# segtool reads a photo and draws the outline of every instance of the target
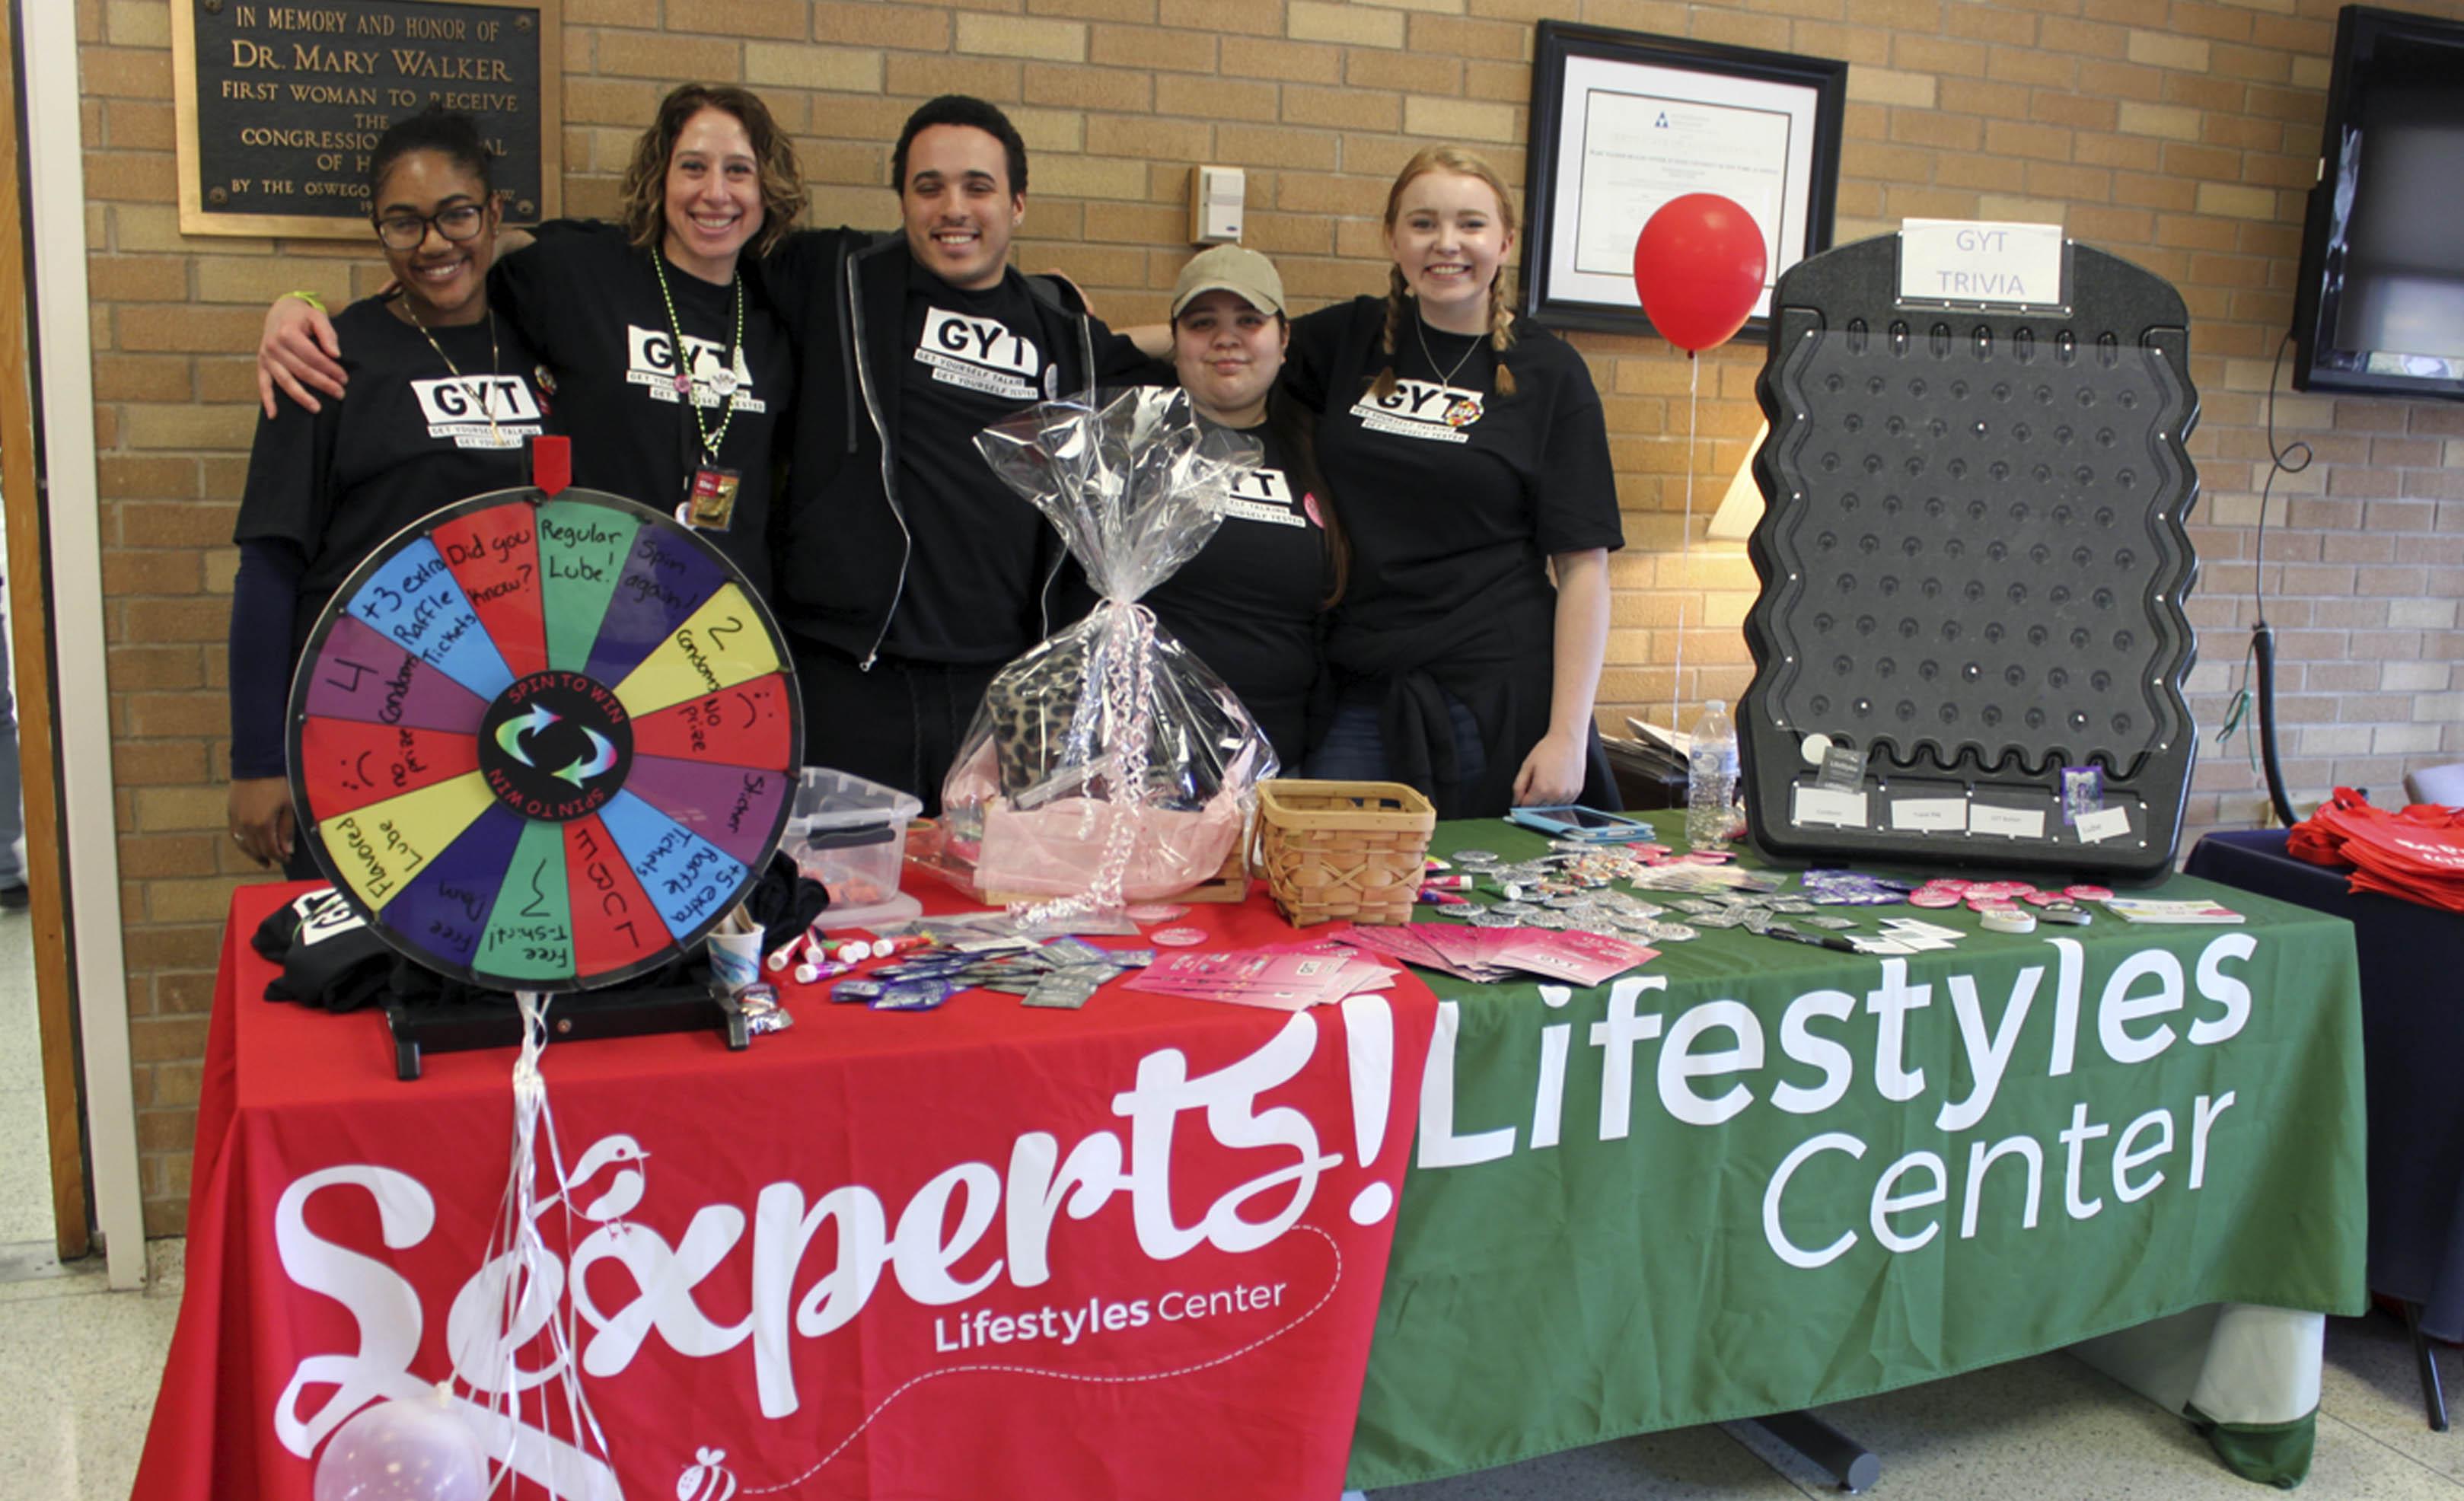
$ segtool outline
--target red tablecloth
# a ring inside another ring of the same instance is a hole
[[[1107,988],[1082,1012],[1027,1009],[1004,994],[970,991],[932,1014],[876,1013],[791,993],[795,1026],[731,1055],[714,1032],[550,1047],[543,1063],[573,1203],[539,1220],[555,1252],[539,1290],[577,1318],[574,1353],[616,1468],[577,1464],[524,1495],[669,1497],[1332,1496],[1341,1481],[1409,1144],[1435,1002],[1408,973],[1382,996],[1292,1016]],[[399,1083],[376,1015],[334,1017],[259,999],[270,971],[245,938],[290,888],[250,888],[235,896],[212,1020],[198,1131],[184,1302],[134,1496],[306,1501],[319,1447],[352,1412],[450,1377],[474,1422],[504,1375],[461,1330],[480,1313],[479,1261],[509,1169],[511,1049],[429,1056],[423,1080]],[[1191,914],[1224,947],[1292,939],[1264,901]],[[528,1434],[523,1468],[542,1478],[549,1450]]]

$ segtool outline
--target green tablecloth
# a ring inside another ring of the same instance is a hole
[[[1838,908],[1869,928],[1877,915],[1914,915],[1969,932],[1954,949],[1883,960],[1709,929],[1611,985],[1589,989],[1429,981],[1443,1003],[1353,1452],[1349,1484],[1370,1489],[1463,1472],[1628,1434],[1834,1402],[2023,1357],[2201,1305],[2231,1301],[2346,1313],[2364,1308],[2365,1194],[2356,956],[2348,923],[2183,877],[2147,895],[2214,897],[2247,916],[2245,926],[2132,926],[2101,913],[2093,926],[1991,936],[1966,912]],[[1515,859],[1543,847],[1509,825],[1443,825],[1434,852],[1480,846]]]

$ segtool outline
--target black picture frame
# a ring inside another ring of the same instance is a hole
[[[1583,149],[1571,164],[1564,149],[1570,127],[1587,137],[1603,100],[1666,101],[1696,118],[1697,139],[1737,160],[1712,169],[1703,186],[1716,191],[1731,181],[1769,180],[1776,170],[1777,213],[1763,301],[1745,328],[1757,336],[1767,327],[1770,288],[1790,265],[1832,246],[1848,64],[1843,61],[1549,20],[1537,22],[1526,188],[1529,214],[1523,243],[1520,314],[1546,327],[1633,334],[1654,331],[1631,282],[1632,243],[1648,211],[1602,212],[1587,227],[1583,219],[1586,170],[1601,170],[1608,154]],[[1615,274],[1606,269],[1609,250],[1621,232],[1623,253]],[[1738,130],[1720,129],[1722,118],[1734,118]]]

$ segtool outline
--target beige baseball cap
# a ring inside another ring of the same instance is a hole
[[[1212,290],[1228,290],[1264,312],[1282,314],[1285,310],[1283,283],[1271,261],[1263,254],[1236,245],[1219,245],[1206,250],[1187,261],[1177,278],[1170,306],[1170,317],[1176,320],[1191,300]]]

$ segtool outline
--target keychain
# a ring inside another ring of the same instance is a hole
[[[740,471],[706,464],[695,469],[689,477],[686,501],[678,519],[699,530],[724,532],[729,530],[741,480]]]

